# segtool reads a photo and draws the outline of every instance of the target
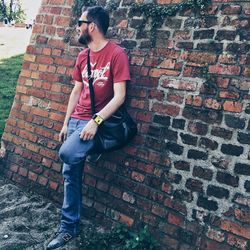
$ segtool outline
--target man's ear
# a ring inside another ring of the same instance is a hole
[[[94,28],[97,28],[96,24],[92,22],[93,23],[90,23],[88,27],[89,27],[89,31],[92,32],[96,29]]]

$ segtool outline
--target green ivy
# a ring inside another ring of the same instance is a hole
[[[194,13],[201,15],[204,15],[204,11],[206,7],[210,4],[211,0],[186,0],[188,1],[183,1],[182,3],[171,5],[160,5],[152,3],[148,4],[138,4],[136,3],[132,4],[132,10],[134,13],[138,12],[143,14],[147,19],[151,19],[151,28],[150,32],[151,42],[152,47],[155,46],[157,35],[157,30],[162,24],[165,19],[165,18],[173,16],[177,14],[177,12],[184,11],[188,9],[192,9]]]
[[[184,11],[191,8],[194,13],[201,16],[204,15],[204,11],[207,6],[211,3],[211,0],[190,0],[184,1],[178,4],[170,5],[151,3],[146,4],[142,3],[141,4],[135,3],[132,4],[131,11],[133,13],[139,13],[145,16],[146,20],[151,20],[151,24],[150,37],[152,47],[154,47],[156,42],[157,34],[157,29],[160,28],[165,18],[170,17],[176,15],[176,13],[180,11]],[[87,6],[102,5],[98,0],[75,0],[75,3],[73,9],[74,16],[79,17],[84,6],[89,7]],[[119,4],[119,0],[111,0],[106,2],[108,3],[103,7],[107,8],[111,12],[118,8]],[[77,19],[72,22],[75,24]]]

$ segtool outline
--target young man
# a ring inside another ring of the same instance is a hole
[[[80,43],[88,47],[79,53],[73,73],[74,87],[70,96],[64,123],[59,136],[60,141],[64,142],[60,149],[59,153],[60,157],[64,163],[63,167],[64,185],[64,198],[61,215],[61,222],[60,227],[54,238],[47,247],[48,250],[57,248],[64,245],[70,240],[78,235],[80,231],[79,225],[81,206],[82,202],[81,197],[83,164],[88,153],[93,146],[93,139],[101,122],[111,116],[124,102],[126,93],[126,81],[130,80],[129,65],[127,56],[123,48],[104,38],[109,25],[109,14],[101,7],[92,7],[85,10],[78,21],[79,39]],[[88,50],[90,50],[90,54],[91,74],[94,79],[93,84],[95,96],[95,109],[97,113],[93,116],[91,112],[91,104],[88,77],[87,64]]]

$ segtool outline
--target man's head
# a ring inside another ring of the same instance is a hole
[[[78,38],[79,42],[85,45],[89,44],[93,39],[93,36],[95,32],[99,33],[104,36],[105,36],[109,25],[109,16],[108,12],[101,7],[100,6],[96,6],[94,7],[90,7],[85,10],[81,16],[81,17],[78,22],[79,29],[81,32],[79,39]]]

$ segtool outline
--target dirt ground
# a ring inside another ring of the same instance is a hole
[[[30,39],[31,35],[31,29],[22,28],[8,27],[0,27],[0,59],[5,58],[9,58],[9,57],[24,53],[28,44],[29,44]]]
[[[60,217],[60,209],[43,197],[34,193],[29,193],[18,187],[0,176],[0,250],[43,250],[53,236],[57,229]],[[60,248],[60,250],[74,250],[85,249],[81,244],[80,236],[77,238],[72,240],[64,247]],[[93,226],[88,220],[82,220],[81,223],[83,232]]]

